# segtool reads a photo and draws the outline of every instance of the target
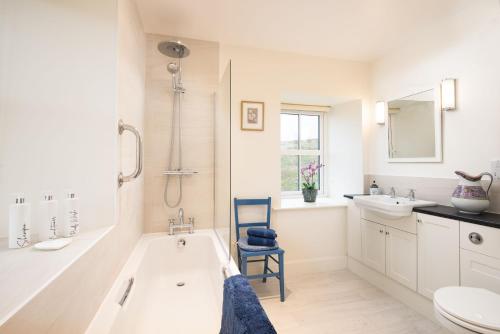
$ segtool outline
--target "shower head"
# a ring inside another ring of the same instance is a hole
[[[168,64],[167,67],[168,72],[174,75],[178,73],[179,71],[179,66],[175,63],[172,62]]]
[[[163,41],[158,44],[158,50],[163,54],[169,57],[174,58],[183,58],[187,57],[190,53],[189,49],[186,45],[179,41]]]

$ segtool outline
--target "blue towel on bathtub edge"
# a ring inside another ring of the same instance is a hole
[[[267,316],[258,299],[253,289],[246,278],[240,274],[229,278],[224,281],[223,304],[223,311],[221,323],[221,328],[219,334],[277,334],[277,333]]]
[[[276,239],[277,235],[275,231],[276,230],[264,228],[248,228],[247,230],[247,234],[249,237],[252,236],[256,237],[272,239]]]
[[[253,236],[249,234],[248,239],[248,244],[254,246],[260,246],[273,247],[277,244],[276,243],[275,239],[271,239]]]

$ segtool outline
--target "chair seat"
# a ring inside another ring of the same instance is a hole
[[[261,246],[249,245],[248,242],[248,238],[246,237],[241,237],[238,241],[237,243],[240,249],[246,251],[253,252],[257,252],[275,250],[279,248],[278,242],[276,240],[275,245],[276,246],[269,247],[271,246]]]

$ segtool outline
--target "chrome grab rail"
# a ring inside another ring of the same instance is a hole
[[[139,177],[142,171],[143,164],[142,141],[141,136],[138,130],[134,127],[130,125],[126,124],[120,119],[118,126],[119,134],[122,135],[124,131],[129,131],[135,135],[136,139],[136,166],[135,171],[128,175],[124,175],[121,171],[118,177],[118,182],[120,188],[124,182],[128,182]]]
[[[127,288],[126,289],[119,302],[117,303],[121,306],[123,306],[127,299],[129,295],[131,290],[134,283],[134,279],[135,278],[131,277],[128,282]]]

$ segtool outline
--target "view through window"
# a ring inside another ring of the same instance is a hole
[[[299,170],[312,162],[319,163],[323,163],[323,144],[322,140],[323,132],[323,112],[312,112],[288,110],[281,111],[281,191],[285,194],[291,194],[300,193],[302,186],[303,179]],[[323,190],[322,184],[323,170],[320,170],[319,177],[315,180],[318,190]]]

